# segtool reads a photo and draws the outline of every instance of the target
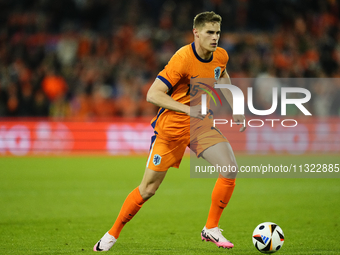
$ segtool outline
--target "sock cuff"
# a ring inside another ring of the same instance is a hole
[[[218,178],[217,181],[218,182],[222,184],[222,185],[235,186],[236,179],[222,178]]]
[[[140,193],[139,188],[138,186],[137,188],[136,188],[131,192],[133,196],[134,201],[135,199],[136,204],[141,205],[139,206],[143,205],[144,201],[145,202],[147,201],[143,199]]]

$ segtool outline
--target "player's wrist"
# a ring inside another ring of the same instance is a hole
[[[184,107],[183,112],[189,116],[190,116],[190,106],[186,105],[184,105]]]

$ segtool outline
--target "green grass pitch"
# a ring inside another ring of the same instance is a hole
[[[235,247],[231,250],[218,249],[214,244],[200,241],[200,232],[206,221],[214,179],[194,179],[189,177],[189,158],[184,158],[179,169],[170,169],[163,183],[155,196],[148,201],[132,221],[125,226],[117,244],[106,254],[260,254],[253,246],[251,236],[254,228],[260,223],[266,221],[274,221],[284,230],[285,242],[282,248],[277,254],[340,254],[340,178],[326,179],[238,179],[234,194],[220,221],[220,227],[224,230],[223,234],[234,243]],[[0,254],[93,254],[92,247],[112,225],[127,194],[140,183],[147,157],[2,157],[0,161],[0,196],[1,200],[0,221]],[[239,164],[250,165],[255,161],[276,164],[287,162],[294,158],[294,163],[306,163],[326,158],[322,156],[240,156],[237,157]],[[329,163],[340,163],[338,155],[326,157]]]

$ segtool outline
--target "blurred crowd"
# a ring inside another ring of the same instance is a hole
[[[258,102],[257,107],[265,109],[271,108],[266,102],[271,100],[271,94],[266,93],[271,86],[261,85],[260,79],[266,78],[275,79],[277,86],[283,86],[281,78],[340,78],[340,3],[336,0],[204,0],[197,1],[175,0],[160,1],[151,0],[0,0],[0,116],[70,117],[83,118],[119,116],[127,117],[152,116],[156,113],[157,107],[145,101],[146,93],[160,70],[164,67],[176,50],[193,41],[192,28],[192,20],[197,13],[211,9],[222,16],[222,33],[219,46],[227,50],[230,58],[227,68],[231,78],[258,78],[254,84],[255,96],[254,102]],[[307,87],[313,95],[308,107],[312,113],[319,116],[340,115],[340,82],[334,82],[330,85],[317,82]],[[300,113],[291,111],[292,115]]]

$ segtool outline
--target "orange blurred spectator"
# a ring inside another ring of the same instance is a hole
[[[66,94],[67,90],[67,85],[63,77],[56,74],[54,69],[50,69],[42,82],[42,87],[44,92],[50,101],[53,101],[62,97]]]
[[[274,57],[274,63],[277,68],[284,69],[288,68],[291,64],[291,62],[288,56],[287,56],[283,53],[277,50],[275,50]]]
[[[101,85],[100,87],[95,88],[93,93],[92,100],[92,104],[93,112],[94,116],[99,117],[107,117],[114,116],[115,112],[114,102],[113,101],[110,97],[110,89],[109,87],[105,85]]]
[[[129,95],[121,95],[123,96],[119,97],[117,101],[115,102],[117,106],[119,115],[123,117],[137,117],[138,113],[138,102],[134,101]]]
[[[8,94],[7,107],[8,115],[11,116],[16,116],[18,112],[19,104],[18,91],[17,86],[13,83],[11,83],[8,87]]]
[[[90,36],[91,35],[84,34],[80,37],[79,41],[78,50],[78,57],[81,58],[89,55],[91,51],[92,43]]]
[[[74,97],[70,104],[70,111],[71,117],[79,118],[82,119],[86,119],[90,117],[91,117],[93,111],[92,108],[93,108],[92,105],[90,96],[83,92],[80,92]]]

